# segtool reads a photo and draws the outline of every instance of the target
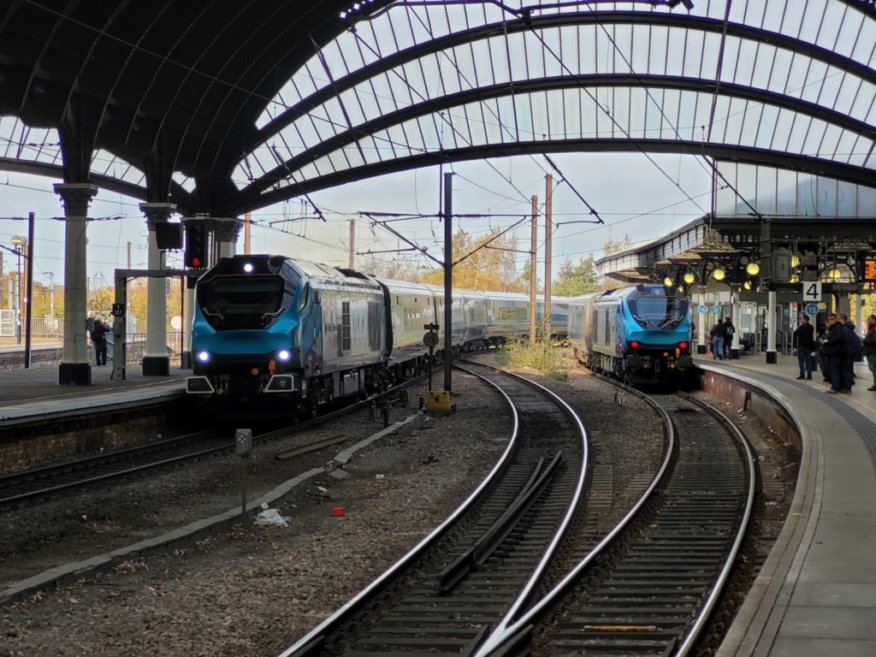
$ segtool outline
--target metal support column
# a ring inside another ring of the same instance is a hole
[[[452,390],[451,384],[452,360],[453,353],[452,344],[452,274],[453,270],[452,225],[452,173],[444,173],[444,203],[443,216],[445,224],[444,229],[445,262],[444,267],[444,295],[445,299],[444,326],[444,390],[448,392]]]
[[[776,339],[776,292],[771,289],[768,293],[767,328],[767,339],[766,364],[777,364]]]
[[[167,301],[165,278],[149,277],[147,284],[147,328],[146,351],[142,363],[144,376],[167,376],[169,372],[169,356],[167,350]],[[165,269],[165,252],[158,248],[155,224],[167,221],[176,208],[175,204],[165,203],[142,203],[139,207],[146,216],[148,231],[148,269],[152,271],[160,271]]]
[[[88,359],[86,333],[87,307],[87,280],[86,223],[89,204],[99,189],[96,185],[86,183],[54,184],[54,191],[60,196],[65,209],[64,299],[64,331],[62,360],[59,367],[59,385],[91,385],[91,367]]]

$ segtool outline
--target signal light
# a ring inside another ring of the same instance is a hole
[[[185,223],[185,242],[184,265],[189,268],[199,269],[205,267],[207,263],[207,228],[206,221],[202,219],[190,220]]]

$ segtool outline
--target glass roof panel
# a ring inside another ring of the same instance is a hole
[[[819,218],[855,217],[868,218],[876,216],[876,189],[809,173],[790,171],[767,166],[738,163],[716,160],[717,168],[730,185],[719,188],[716,198],[716,210],[719,216],[751,216],[750,204],[763,216],[786,216]]]
[[[0,157],[54,165],[61,165],[60,138],[56,130],[30,127],[15,117],[9,116],[0,116]]]
[[[94,150],[91,163],[91,170],[95,173],[127,182],[136,185],[145,186],[145,174],[140,170],[124,160],[102,149]]]

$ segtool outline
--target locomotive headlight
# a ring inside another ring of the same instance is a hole
[[[289,350],[283,349],[277,352],[277,359],[282,362],[288,362],[291,358],[291,353]]]
[[[208,351],[199,351],[196,355],[198,361],[202,363],[206,363],[210,361],[211,355]]]
[[[248,262],[243,265],[243,271],[247,273],[251,273],[254,269],[253,264]]]

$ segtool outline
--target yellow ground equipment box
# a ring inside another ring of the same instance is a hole
[[[448,391],[429,391],[426,397],[425,410],[426,412],[449,413],[452,411],[451,400],[451,393]]]

